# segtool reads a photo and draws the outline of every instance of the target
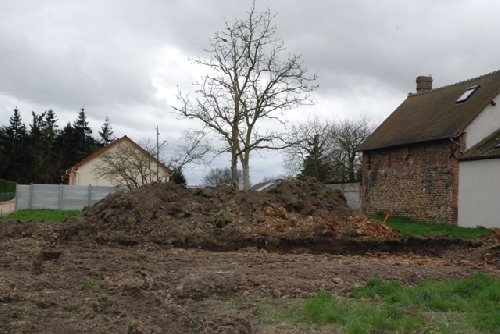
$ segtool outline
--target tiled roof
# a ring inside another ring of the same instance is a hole
[[[459,156],[458,160],[462,161],[500,158],[500,129],[495,132],[472,147]]]
[[[67,170],[66,173],[70,173],[72,169],[77,170],[81,166],[96,158],[100,155],[107,151],[111,148],[123,142],[128,142],[146,155],[150,155],[151,154],[142,148],[142,147],[126,136],[124,136],[116,140],[100,149],[74,165]],[[167,166],[153,156],[151,156],[155,162],[156,162],[161,166],[167,170],[169,174],[173,173]]]
[[[451,85],[414,94],[410,94],[396,110],[356,149],[362,151],[429,141],[446,138],[456,138],[500,92],[500,70],[488,74]],[[464,103],[456,103],[457,99],[469,88],[476,85],[481,85]]]

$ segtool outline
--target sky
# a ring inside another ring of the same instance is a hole
[[[52,109],[58,117],[60,128],[76,119],[78,112],[83,106],[96,138],[105,118],[109,117],[116,137],[126,135],[136,141],[146,138],[156,138],[155,127],[159,127],[160,139],[168,142],[167,156],[176,146],[184,129],[201,127],[195,120],[180,120],[171,108],[178,103],[175,96],[178,88],[185,93],[194,93],[193,83],[204,73],[204,69],[191,63],[189,59],[198,58],[207,59],[209,54],[204,52],[215,32],[225,30],[225,21],[245,18],[253,0],[0,0],[0,126],[7,125],[15,107],[19,109],[26,125],[30,124],[32,111],[39,113]],[[276,36],[284,41],[287,51],[301,56],[310,74],[317,73],[319,88],[312,94],[315,104],[288,111],[282,116],[290,125],[317,117],[321,119],[337,121],[368,116],[378,125],[416,88],[415,79],[421,75],[432,75],[434,89],[495,71],[500,69],[498,41],[500,2],[488,0],[406,0],[351,0],[256,0],[256,10],[260,12],[268,9],[275,14]],[[252,183],[285,173],[280,153],[263,151],[252,155],[250,162]],[[230,167],[229,156],[220,156],[208,166],[191,166],[184,171],[189,185],[199,184],[210,168]]]

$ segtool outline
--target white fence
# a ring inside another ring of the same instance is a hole
[[[20,185],[18,184],[16,188],[16,210],[21,209],[45,209],[68,210],[77,210],[82,209],[87,206],[91,206],[109,194],[123,190],[123,188],[98,186],[87,185],[89,186],[42,184]]]
[[[327,184],[327,186],[335,189],[339,189],[343,191],[347,201],[347,205],[361,213],[362,213],[361,188],[361,183],[345,183],[343,184]]]

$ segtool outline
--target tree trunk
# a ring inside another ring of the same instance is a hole
[[[234,113],[235,113],[234,121],[231,133],[231,168],[232,180],[231,185],[233,189],[240,190],[240,179],[238,173],[238,155],[239,151],[240,143],[239,139],[240,131],[237,120],[239,117],[239,109],[240,107],[238,102],[236,102]]]
[[[355,174],[354,165],[355,155],[351,155],[349,158],[348,175],[348,181],[351,182],[355,182]]]
[[[250,152],[245,150],[244,155],[240,160],[242,160],[241,161],[243,173],[243,189],[245,190],[249,190],[250,188],[250,177],[249,158]]]

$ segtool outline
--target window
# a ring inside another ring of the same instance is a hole
[[[458,104],[466,102],[472,95],[480,86],[481,85],[476,85],[471,87],[470,87],[457,99],[456,104]]]

